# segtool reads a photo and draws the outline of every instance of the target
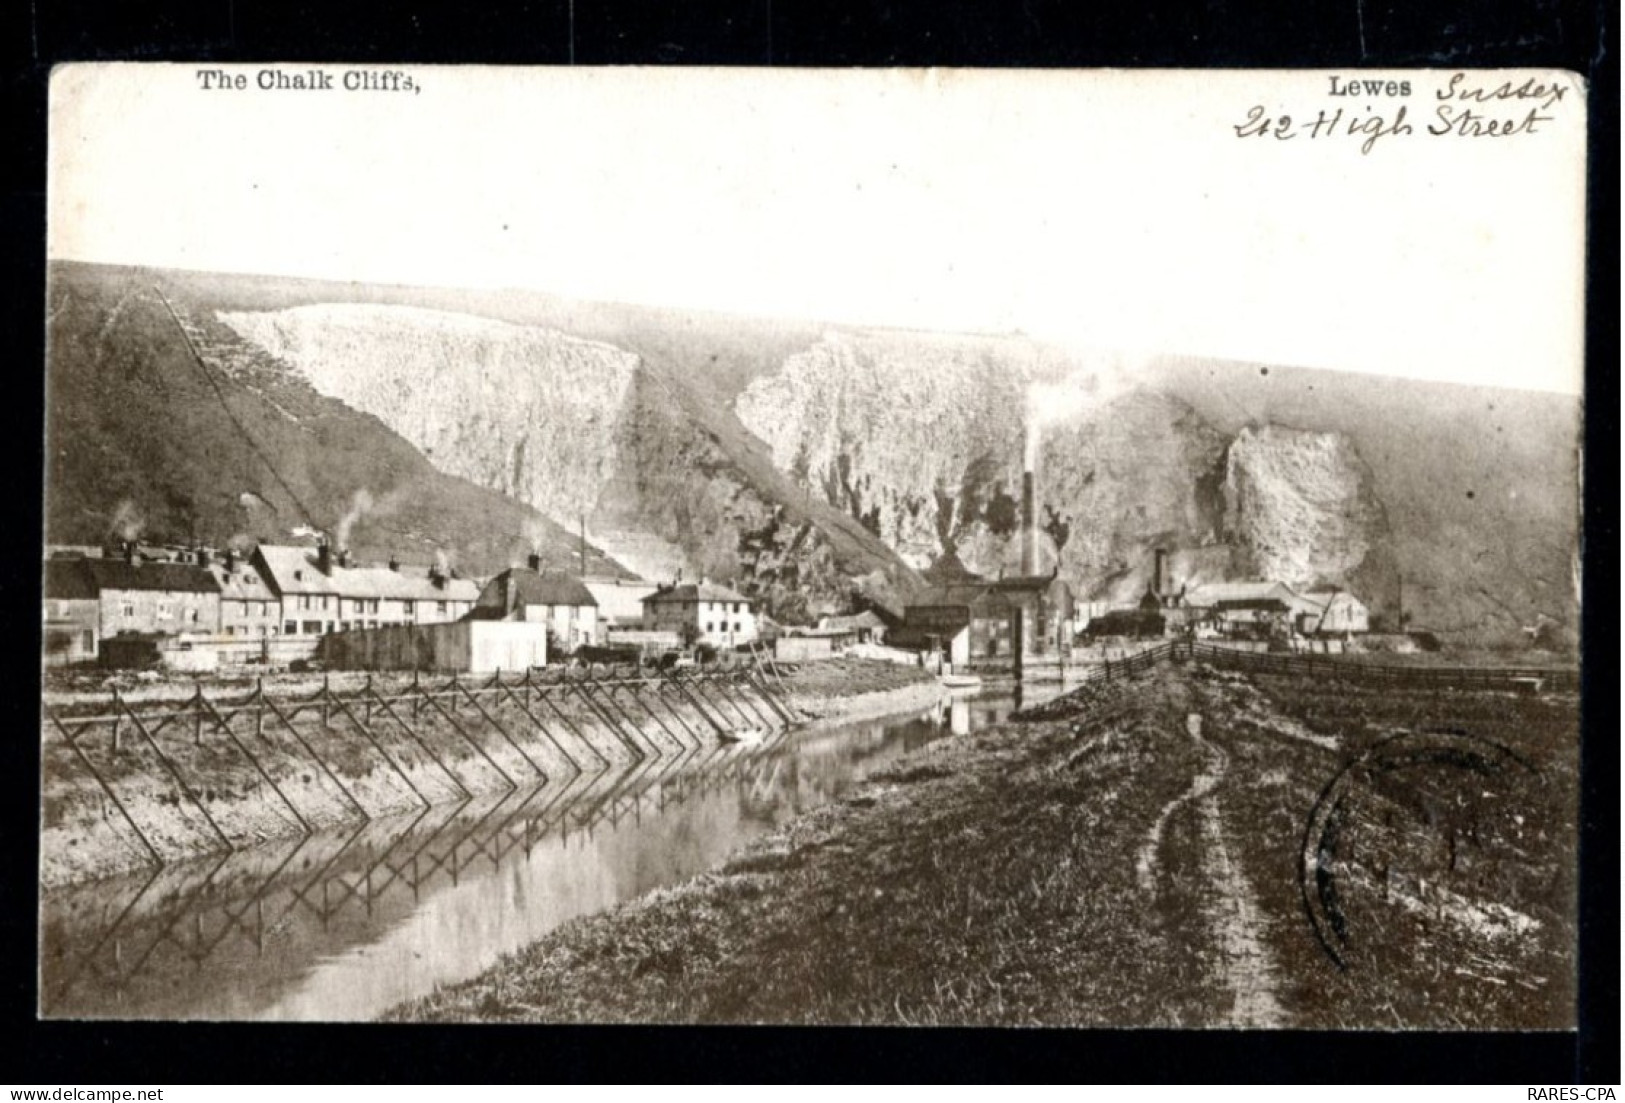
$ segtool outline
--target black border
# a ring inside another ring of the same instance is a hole
[[[6,1080],[39,1083],[619,1081],[623,1079],[816,1082],[854,1079],[931,1081],[1619,1083],[1618,859],[1618,534],[1618,35],[1606,0],[1370,6],[1216,0],[1199,7],[1070,4],[1066,0],[821,3],[814,0],[496,0],[469,11],[462,5],[365,0],[336,13],[315,0],[275,6],[253,0],[70,2],[5,6],[7,145],[3,217],[9,284],[4,313],[15,429],[6,438],[14,539],[0,565],[0,593],[9,607],[8,662],[0,668],[9,840],[37,840],[37,751],[28,735],[38,718],[38,571],[33,539],[40,530],[42,360],[45,103],[50,66],[72,60],[476,62],[505,64],[956,65],[999,67],[1285,67],[1518,66],[1571,68],[1591,81],[1584,630],[1586,681],[1582,848],[1582,1031],[1576,1035],[1223,1033],[915,1030],[178,1025],[37,1023],[34,1018],[35,896],[36,845],[0,847],[5,945]]]

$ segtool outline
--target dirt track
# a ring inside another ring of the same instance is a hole
[[[1045,1024],[1108,1026],[1559,1029],[1573,1025],[1576,718],[1574,699],[1483,693],[1385,694],[1165,666],[1122,695],[1132,705],[1105,725],[1089,720],[1094,708],[1070,719],[1012,726],[932,746],[842,804],[813,813],[693,882],[565,927],[478,978],[393,1013],[407,1019],[591,1021]],[[1307,820],[1331,776],[1396,730],[1447,723],[1514,747],[1535,769],[1466,774],[1435,766],[1366,777],[1342,805],[1335,847],[1320,854],[1344,930],[1339,967],[1311,926],[1300,868]]]

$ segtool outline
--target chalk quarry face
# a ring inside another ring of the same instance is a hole
[[[978,574],[1018,569],[1022,455],[1034,415],[1029,395],[1081,371],[1064,353],[1025,339],[809,329],[801,346],[765,355],[721,401],[694,383],[704,364],[654,365],[631,346],[461,313],[377,304],[328,304],[217,315],[238,334],[302,373],[317,390],[381,419],[443,470],[518,498],[572,529],[584,514],[595,543],[643,574],[665,575],[678,568],[746,580],[786,601],[811,587],[815,602],[837,600],[854,578],[896,563],[924,569],[949,552]],[[1371,458],[1351,433],[1250,419],[1240,424],[1216,424],[1212,403],[1187,402],[1177,391],[1129,382],[1089,391],[1096,399],[1048,416],[1036,439],[1039,570],[1056,566],[1083,598],[1135,601],[1150,581],[1152,548],[1169,548],[1176,583],[1264,577],[1299,585],[1348,585],[1379,610],[1393,599],[1399,538],[1372,460],[1395,463],[1392,449]],[[1505,581],[1475,588],[1414,554],[1408,568],[1421,578],[1406,608],[1432,601],[1461,625],[1487,615],[1506,634],[1545,601],[1563,619],[1565,600],[1504,594]],[[1407,499],[1411,549],[1428,525],[1412,483],[1388,478]],[[820,516],[795,508],[797,493],[830,510]],[[851,554],[852,540],[872,542],[867,558]],[[1473,608],[1454,608],[1453,585]]]

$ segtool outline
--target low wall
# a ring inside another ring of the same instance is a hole
[[[832,639],[828,637],[794,636],[780,635],[774,643],[774,656],[776,660],[790,662],[823,660],[836,657]]]

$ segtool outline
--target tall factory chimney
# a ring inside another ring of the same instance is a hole
[[[1167,572],[1167,551],[1163,548],[1159,547],[1154,550],[1154,572],[1152,582],[1153,593],[1160,599],[1168,596],[1170,587]]]
[[[317,549],[317,567],[324,574],[331,574],[333,563],[332,549],[330,543],[324,538],[319,543]]]
[[[1037,570],[1037,535],[1034,500],[1034,471],[1030,467],[1023,473],[1022,494],[1021,535],[1021,553],[1020,572],[1022,576],[1033,576]]]

